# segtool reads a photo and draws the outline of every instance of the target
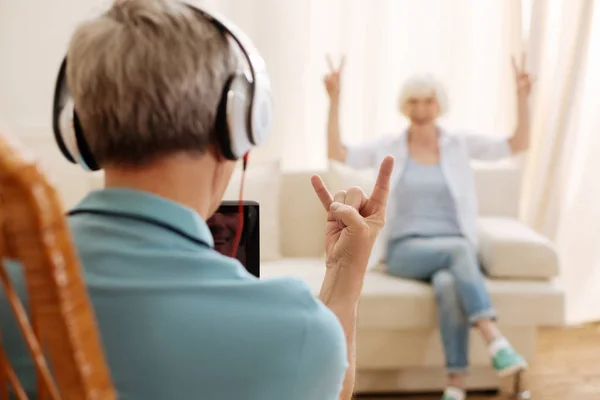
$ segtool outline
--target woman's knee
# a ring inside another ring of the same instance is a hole
[[[448,303],[457,297],[456,290],[456,283],[454,275],[450,271],[446,270],[440,270],[433,275],[431,281],[438,302],[443,301],[441,302]]]
[[[445,249],[449,255],[455,259],[459,259],[470,258],[474,257],[476,254],[471,243],[467,239],[463,238],[452,238],[446,243]]]
[[[466,239],[460,238],[453,241],[444,247],[450,259],[451,268],[462,275],[471,275],[480,273],[480,269],[476,251],[473,247]]]
[[[449,322],[453,325],[458,325],[464,322],[466,318],[462,310],[457,290],[456,278],[454,276],[449,270],[440,270],[433,275],[431,281],[435,294],[439,312],[443,314],[445,320]]]

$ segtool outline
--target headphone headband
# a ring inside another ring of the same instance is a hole
[[[236,43],[241,50],[248,63],[254,81],[258,72],[266,72],[266,66],[262,57],[248,36],[242,31],[230,22],[223,16],[215,12],[210,12],[202,8],[189,4],[187,4],[191,9],[199,13],[215,25],[225,31]]]
[[[271,90],[271,83],[267,71],[265,62],[258,50],[248,36],[240,29],[223,16],[215,12],[209,12],[202,8],[190,4],[186,4],[192,9],[200,13],[211,22],[226,31],[234,40],[242,51],[246,59],[251,73],[250,88],[250,100],[248,114],[248,128],[250,131],[249,138],[252,145],[257,146],[262,144],[267,140],[271,121],[272,107]]]
[[[225,31],[236,43],[241,50],[246,60],[250,70],[252,79],[251,78],[252,87],[254,88],[257,80],[257,76],[262,74],[266,75],[266,65],[258,50],[248,36],[236,26],[230,22],[223,16],[215,12],[210,12],[197,6],[185,3],[186,5],[203,16],[215,25]]]
[[[271,123],[272,106],[271,85],[264,60],[248,36],[223,16],[182,0],[182,3],[205,18],[233,39],[245,58],[250,71],[250,77],[242,73],[235,73],[228,80],[224,89],[215,124],[219,142],[224,156],[233,160],[239,159],[253,147],[262,144],[267,140]],[[53,131],[58,146],[62,154],[69,162],[79,164],[86,170],[98,170],[102,167],[97,163],[86,141],[68,86],[66,74],[67,70],[67,59],[65,55],[59,70],[55,89],[53,107]]]

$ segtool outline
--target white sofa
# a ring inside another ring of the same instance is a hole
[[[530,362],[534,362],[538,327],[562,325],[564,317],[564,295],[554,278],[558,275],[558,260],[552,244],[517,220],[520,185],[520,171],[511,164],[490,166],[475,166],[480,206],[480,256],[488,276],[486,283],[499,317],[500,327],[516,347]],[[429,391],[442,389],[445,379],[443,354],[437,324],[436,307],[432,289],[426,284],[386,276],[384,265],[368,271],[361,300],[358,322],[357,362],[358,366],[357,388],[358,392],[400,392]],[[311,173],[279,173],[276,165],[254,167],[249,171],[246,184],[246,198],[261,202],[261,250],[265,256],[261,266],[261,278],[281,276],[295,276],[305,280],[317,294],[324,274],[324,249],[323,238],[325,213],[313,192],[310,182]],[[467,385],[472,389],[498,389],[500,382],[491,368],[488,353],[478,334],[472,334],[470,354],[471,372]],[[361,172],[333,163],[328,172],[320,174],[333,191],[357,184],[370,192],[373,174]],[[226,198],[236,198],[239,177],[234,177]]]
[[[518,170],[509,166],[476,169],[481,215],[481,256],[490,277],[486,282],[499,315],[501,328],[527,360],[533,361],[538,326],[562,325],[564,310],[563,294],[553,280],[558,272],[558,261],[551,244],[516,221],[520,177]],[[360,307],[357,356],[358,369],[357,388],[358,392],[430,391],[442,388],[444,380],[444,363],[437,325],[436,308],[432,291],[428,285],[390,277],[379,267],[370,271],[366,278]],[[277,163],[250,168],[247,178],[245,197],[261,202],[261,274],[264,279],[284,275],[301,277],[317,294],[324,272],[324,252],[323,237],[325,214],[310,185],[310,173],[280,173]],[[64,199],[65,207],[69,208],[91,189],[102,186],[102,174],[86,175],[62,160],[49,136],[25,137],[24,143],[42,157]],[[467,387],[477,389],[495,389],[500,384],[490,367],[487,353],[478,335],[472,335],[470,355],[472,370]],[[332,190],[360,184],[368,192],[372,184],[370,176],[333,164],[329,172],[322,174]],[[233,179],[225,198],[237,199],[239,173]]]

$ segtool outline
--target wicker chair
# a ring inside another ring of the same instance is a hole
[[[11,258],[19,260],[24,271],[30,310],[30,320],[10,281],[4,266],[0,262],[0,281],[3,290],[16,316],[36,368],[38,385],[37,392],[40,399],[89,400],[94,399],[111,400],[117,398],[101,347],[94,314],[83,280],[80,266],[57,193],[33,159],[25,154],[16,143],[0,132],[0,260]],[[28,399],[0,343],[0,399],[8,399],[10,393],[19,400]],[[49,371],[46,355],[52,365],[53,375]]]

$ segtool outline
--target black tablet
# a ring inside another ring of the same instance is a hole
[[[259,206],[258,202],[252,201],[243,201],[243,228],[241,238],[236,257],[248,271],[256,277],[260,277]],[[239,201],[223,201],[218,210],[207,222],[208,226],[212,233],[215,245],[215,250],[226,256],[231,257],[238,225],[239,209]]]

